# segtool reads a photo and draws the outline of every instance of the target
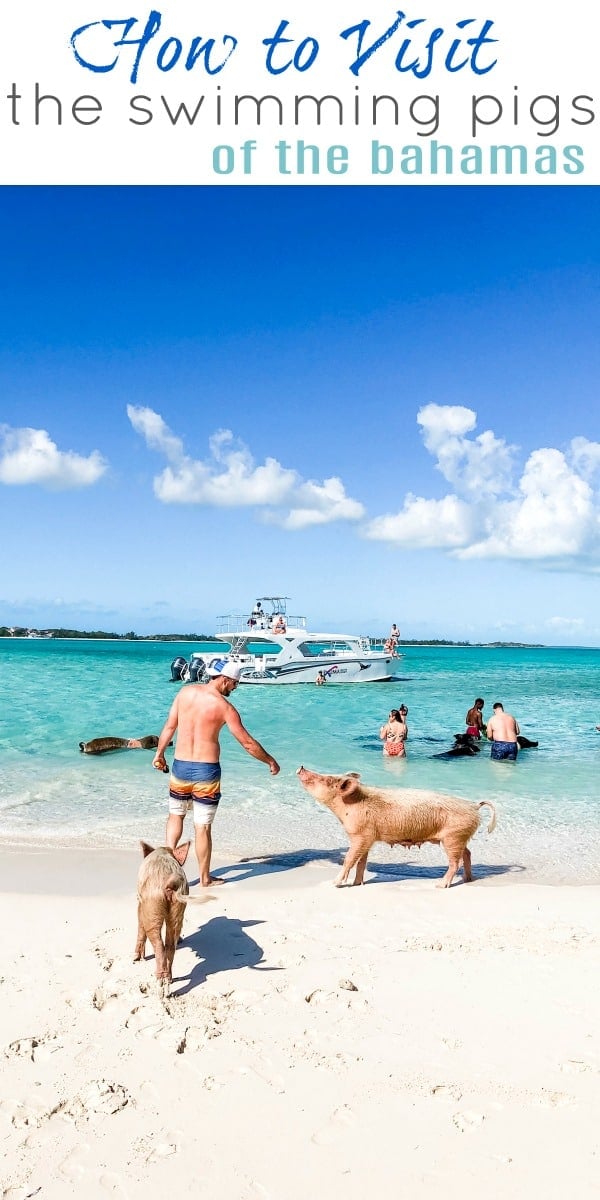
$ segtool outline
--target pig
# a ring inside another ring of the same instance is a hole
[[[95,738],[87,742],[79,741],[79,748],[82,753],[92,755],[100,755],[123,749],[155,749],[158,744],[158,735],[146,735],[139,738],[126,738],[110,736]]]
[[[495,806],[486,800],[476,804],[460,798],[426,790],[375,787],[361,784],[359,774],[352,772],[339,776],[317,774],[301,766],[297,771],[301,783],[312,796],[337,816],[350,838],[350,845],[341,870],[334,882],[337,887],[346,885],[351,869],[356,866],[354,885],[362,884],[369,851],[376,842],[409,847],[427,842],[442,845],[448,857],[448,869],[436,887],[449,888],[462,862],[464,882],[472,881],[471,856],[467,843],[478,828],[480,807],[488,806],[492,812],[488,834],[496,827]]]
[[[151,942],[155,955],[157,979],[166,985],[172,983],[172,967],[175,950],[181,932],[186,903],[203,903],[213,899],[212,894],[190,897],[187,879],[183,869],[191,843],[187,842],[172,850],[166,847],[154,848],[142,840],[143,861],[139,870],[137,884],[138,910],[138,933],[133,962],[143,959],[147,937]],[[161,939],[163,923],[165,927],[165,940]]]
[[[481,748],[478,743],[477,739],[466,733],[458,733],[454,735],[454,744],[449,750],[431,756],[435,758],[466,757],[472,757],[479,753]]]

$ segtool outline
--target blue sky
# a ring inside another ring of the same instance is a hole
[[[597,189],[582,187],[310,187],[300,188],[3,188],[0,192],[2,319],[0,330],[0,524],[4,556],[0,580],[0,623],[123,631],[213,631],[217,614],[250,608],[257,595],[285,593],[314,628],[380,633],[396,620],[404,636],[600,645],[600,434],[597,393],[600,370],[600,230]]]

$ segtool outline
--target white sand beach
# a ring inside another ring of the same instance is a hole
[[[597,1001],[600,888],[502,883],[491,877],[439,892],[432,878],[398,879],[338,890],[331,885],[336,866],[325,857],[302,867],[251,860],[226,870],[227,885],[215,890],[214,904],[188,908],[170,998],[164,1001],[154,981],[154,960],[132,964],[136,927],[135,881],[140,858],[130,851],[1,850],[3,896],[0,1014],[3,1056],[0,1119],[3,1159],[0,1195],[7,1200],[119,1197],[128,1200],[212,1195],[224,1200],[304,1200],[308,1196],[450,1196],[591,1198],[598,1195],[600,1106],[600,1008]],[[188,874],[193,885],[195,859],[189,859]]]

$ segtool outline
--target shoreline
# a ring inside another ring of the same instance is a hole
[[[43,870],[43,878],[53,881],[54,875],[68,879],[72,861],[85,860],[106,871],[115,883],[125,878],[126,870],[134,880],[140,859],[140,838],[132,839],[128,844],[95,834],[93,844],[88,834],[32,836],[0,834],[0,893],[10,891],[6,880],[14,879],[16,892],[30,889],[20,882],[21,867],[29,868],[36,859]],[[284,877],[298,869],[328,869],[332,881],[343,860],[347,844],[341,832],[334,844],[324,844],[307,848],[277,844],[272,847],[264,846],[254,852],[222,842],[213,851],[212,865],[215,872],[226,875],[244,864],[261,864],[261,874]],[[418,883],[435,885],[446,869],[445,857],[439,848],[431,845],[412,851],[390,849],[382,844],[376,844],[370,854],[365,877],[365,886],[393,885],[401,890]],[[481,888],[522,888],[576,889],[600,887],[600,864],[596,873],[587,873],[581,878],[560,876],[552,865],[476,857],[474,852],[473,882]],[[181,841],[192,841],[186,872],[191,886],[194,885],[196,866],[193,829],[189,821]],[[144,839],[154,846],[165,844],[161,819],[159,831],[145,830]],[[460,872],[452,887],[463,886]]]
[[[170,996],[164,997],[154,979],[154,959],[132,963],[136,926],[135,876],[142,857],[132,850],[10,852],[0,846],[1,884],[10,918],[5,925],[5,963],[0,984],[4,1066],[0,1124],[6,1152],[0,1182],[9,1200],[38,1194],[49,1200],[109,1195],[125,1200],[160,1200],[177,1183],[178,1195],[216,1194],[223,1200],[300,1200],[329,1192],[357,1200],[372,1192],[390,1199],[397,1194],[396,1157],[400,1157],[403,1189],[422,1196],[438,1195],[441,1186],[453,1200],[473,1185],[494,1200],[576,1192],[579,1200],[597,1195],[596,1141],[600,1110],[600,1014],[595,997],[600,925],[598,886],[496,886],[494,878],[438,891],[433,877],[378,881],[374,887],[335,889],[330,858],[272,871],[260,858],[218,867],[229,879],[208,905],[187,907]],[[187,874],[193,883],[197,863],[191,857]]]

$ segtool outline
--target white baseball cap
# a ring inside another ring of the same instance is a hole
[[[227,659],[215,660],[211,666],[207,668],[207,673],[211,678],[224,677],[239,682],[242,672],[242,666]]]

